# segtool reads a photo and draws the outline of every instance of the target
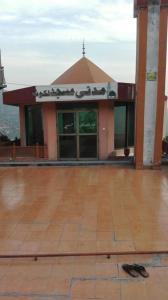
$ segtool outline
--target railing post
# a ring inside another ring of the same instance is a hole
[[[12,148],[12,159],[15,160],[16,158],[16,147],[15,143],[13,143]]]
[[[39,157],[39,145],[40,144],[36,143],[35,148],[35,154],[37,160]]]

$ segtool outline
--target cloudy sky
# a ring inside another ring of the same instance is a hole
[[[118,81],[135,82],[136,25],[136,19],[133,18],[133,0],[23,0],[0,0],[0,46],[2,53],[2,61],[5,68],[5,75],[8,85],[8,89],[18,88],[23,87],[19,84],[27,85],[42,84],[49,84],[82,56],[82,41],[85,40],[86,48],[86,56],[99,66],[111,76]],[[10,83],[16,83],[16,85]]]

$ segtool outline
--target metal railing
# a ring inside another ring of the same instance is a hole
[[[43,253],[21,254],[0,254],[0,259],[14,259],[31,258],[35,260],[36,261],[40,258],[49,258],[68,257],[79,257],[98,256],[106,256],[108,260],[109,258],[110,260],[111,256],[119,256],[145,255],[161,255],[168,254],[168,250],[159,250],[153,251],[155,250],[139,251],[134,250],[132,251],[114,251],[94,252],[88,252],[84,253],[78,252],[71,253],[66,252],[58,253]]]
[[[12,145],[8,146],[0,146],[0,159],[8,159],[15,160],[19,158],[26,158],[43,159],[47,159],[48,157],[47,151],[47,147],[46,145],[42,146],[37,143],[36,145],[30,146],[16,146],[14,142]]]

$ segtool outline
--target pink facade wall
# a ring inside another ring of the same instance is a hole
[[[114,103],[107,101],[100,101],[99,104],[99,110],[98,114],[99,118],[98,122],[99,126],[98,147],[98,156],[101,161],[108,158],[114,149]],[[44,139],[44,143],[48,148],[48,159],[53,160],[58,160],[57,138],[56,113],[56,103],[42,103],[42,117],[43,121]],[[25,119],[24,106],[19,106],[20,118],[20,129],[21,145],[24,146],[26,145]]]
[[[20,124],[20,134],[21,146],[26,146],[26,137],[25,122],[25,116],[24,105],[20,105],[19,108]]]
[[[48,147],[48,159],[52,159],[57,160],[57,137],[56,118],[56,104],[54,103],[44,103],[42,106],[43,127],[44,133],[44,142]]]
[[[102,160],[107,159],[109,156],[110,158],[111,153],[114,149],[114,105],[112,102],[105,100],[107,101],[103,101],[99,102],[99,159]]]

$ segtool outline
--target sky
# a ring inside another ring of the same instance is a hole
[[[82,57],[82,45],[83,39],[85,40],[86,56],[106,72],[117,81],[131,82],[135,82],[136,31],[136,19],[133,18],[133,0],[28,0],[0,0],[0,46],[2,54],[2,60],[5,70],[5,76],[9,90],[31,85],[49,84],[53,81],[74,63]]]

